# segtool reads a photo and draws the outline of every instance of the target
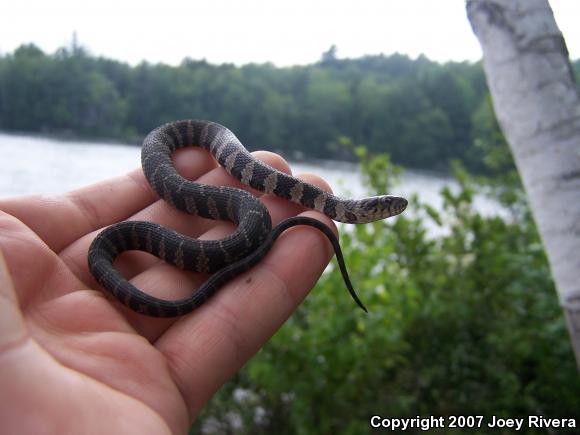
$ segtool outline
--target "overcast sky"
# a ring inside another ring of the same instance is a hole
[[[431,59],[439,61],[478,60],[481,56],[480,48],[466,18],[464,0],[194,0],[134,1],[110,0],[90,1],[68,0],[19,0],[2,2],[0,9],[0,53],[7,54],[23,43],[33,42],[49,54],[59,47],[70,44],[73,32],[77,32],[79,42],[92,53],[136,64],[143,60],[177,64],[185,57],[207,60],[214,63],[232,62],[237,64],[271,62],[279,66],[313,63],[334,43],[339,57],[357,57],[362,55],[401,52],[414,58],[423,53]],[[573,59],[580,58],[580,0],[551,0],[550,2]]]

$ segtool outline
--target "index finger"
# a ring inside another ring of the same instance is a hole
[[[0,209],[14,216],[24,223],[45,241],[50,248],[57,253],[76,240],[93,231],[122,220],[126,219],[154,202],[157,198],[145,178],[141,169],[136,169],[125,175],[113,178],[60,195],[49,196],[45,195],[29,196],[5,199],[0,201]],[[196,179],[216,166],[215,160],[204,150],[197,148],[190,148],[185,152],[176,152],[175,165],[179,172],[189,179]]]

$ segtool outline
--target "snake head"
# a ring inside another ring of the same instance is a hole
[[[366,223],[387,218],[401,213],[406,209],[408,202],[405,198],[387,195],[370,197],[357,201],[357,223]]]

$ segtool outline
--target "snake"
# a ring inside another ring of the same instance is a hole
[[[178,173],[173,164],[172,155],[175,150],[186,147],[196,146],[209,151],[225,170],[244,184],[267,194],[272,194],[324,214],[335,221],[354,224],[371,222],[400,214],[407,207],[407,200],[401,197],[388,195],[375,196],[357,200],[343,199],[316,186],[280,171],[255,158],[229,129],[215,122],[195,119],[189,119],[167,123],[153,130],[144,139],[141,152],[141,162],[144,175],[158,196],[179,210],[208,219],[230,221],[238,226],[229,236],[218,240],[202,240],[191,238],[152,222],[129,220],[108,226],[95,237],[88,250],[88,268],[98,284],[123,304],[136,312],[153,317],[175,317],[184,315],[199,307],[228,282],[257,264],[268,252],[278,237],[288,228],[300,225],[314,227],[323,233],[332,244],[344,282],[352,298],[363,310],[367,311],[354,290],[348,274],[338,239],[329,227],[317,219],[304,216],[296,216],[285,219],[273,228],[271,218],[265,205],[247,190],[232,187],[209,185],[187,180]],[[167,300],[151,296],[131,284],[114,266],[115,259],[123,252],[132,250],[145,251],[180,269],[211,274],[207,280],[188,297],[175,300]]]

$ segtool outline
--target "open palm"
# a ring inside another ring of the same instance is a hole
[[[288,230],[260,264],[231,282],[200,308],[180,319],[155,319],[136,314],[101,292],[88,271],[87,252],[89,245],[101,228],[124,219],[151,220],[195,238],[218,239],[232,231],[234,225],[186,215],[157,200],[140,171],[136,172],[59,196],[33,196],[0,201],[0,272],[0,420],[5,433],[104,433],[175,434],[186,433],[196,415],[214,392],[258,350],[287,318],[315,283],[331,256],[331,249],[323,234],[307,226]],[[180,271],[147,254],[129,251],[116,262],[116,267],[138,287],[152,295],[168,299],[180,298],[190,294],[206,278],[200,274]],[[174,159],[178,171],[188,179],[211,184],[242,186],[232,178],[202,149],[186,149],[178,152]],[[274,223],[304,211],[300,206],[263,194],[262,199],[270,211]],[[288,166],[278,155],[257,152],[257,157],[280,170],[289,172]],[[305,215],[318,218],[334,229],[330,220],[317,212],[307,211]],[[328,189],[322,180],[310,175],[307,181]]]

